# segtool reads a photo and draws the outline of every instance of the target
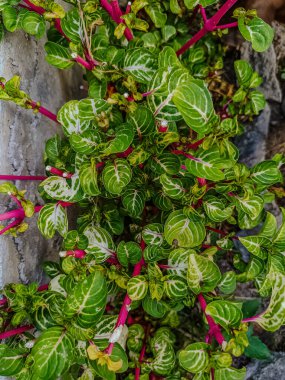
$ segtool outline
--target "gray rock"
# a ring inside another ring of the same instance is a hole
[[[271,361],[255,361],[251,363],[247,366],[247,374],[245,380],[285,380],[285,353],[273,353]]]
[[[22,77],[22,89],[29,93],[32,99],[40,102],[54,113],[68,100],[78,98],[80,82],[82,82],[82,72],[74,70],[68,70],[62,71],[52,67],[45,61],[44,40],[37,41],[33,38],[27,37],[21,32],[7,34],[4,41],[0,46],[0,75],[8,79],[17,74]],[[43,116],[21,108],[11,103],[0,101],[1,124],[0,133],[0,174],[33,175],[41,175],[45,173],[43,161],[43,156],[45,141],[56,133],[61,133],[61,127]],[[5,283],[14,282],[27,283],[33,281],[42,281],[41,263],[45,260],[58,258],[58,239],[47,241],[40,234],[36,225],[36,215],[29,221],[30,227],[26,233],[15,239],[5,235],[0,237],[0,290]],[[36,203],[42,202],[37,193],[38,182],[21,182],[17,181],[16,184],[18,188],[27,190],[27,198]],[[4,213],[7,209],[12,209],[17,206],[1,195],[0,202],[0,212]]]

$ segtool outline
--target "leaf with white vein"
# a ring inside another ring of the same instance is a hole
[[[108,162],[104,168],[102,174],[103,183],[106,190],[112,194],[120,194],[123,190],[128,184],[131,180],[132,176],[132,171],[130,166],[126,160],[121,159],[117,159],[113,162]]]
[[[207,258],[197,254],[192,254],[189,256],[187,278],[188,284],[190,288],[195,294],[204,293],[208,292],[213,291],[220,281],[221,279],[221,273],[219,268],[214,262]]]
[[[127,287],[127,292],[131,300],[139,300],[144,299],[146,295],[148,290],[148,283],[145,276],[139,275],[141,276],[136,276],[131,278],[128,282]]]
[[[80,117],[79,102],[75,100],[72,100],[63,105],[59,111],[57,117],[58,120],[61,125],[66,136],[69,136],[74,133],[80,134],[88,130],[91,126],[91,120],[82,120]]]
[[[61,236],[65,237],[68,231],[68,221],[66,212],[66,208],[64,208],[59,204],[45,204],[40,211],[38,219],[38,227],[40,231],[45,237],[49,239],[53,237],[57,230],[61,235]]]
[[[179,247],[190,248],[195,247],[201,244],[205,237],[206,233],[204,225],[201,221],[196,220],[192,220],[185,215],[182,210],[178,210],[171,213],[167,219],[165,224],[164,233],[166,241],[171,245],[176,243]]]
[[[84,196],[81,189],[80,184],[79,178],[78,174],[74,174],[68,181],[66,178],[56,176],[52,176],[43,181],[41,185],[42,185],[46,193],[55,200],[59,200],[69,202],[77,202],[81,200]]]
[[[244,380],[246,375],[246,368],[237,369],[232,367],[228,367],[230,368],[224,368],[216,369],[215,372],[215,380]]]
[[[106,112],[110,109],[110,105],[106,100],[102,99],[95,99],[87,98],[79,101],[78,106],[79,112],[79,116],[81,120],[92,120],[103,111]]]
[[[210,345],[206,343],[199,342],[195,343],[189,345],[184,349],[180,351],[178,357],[180,365],[187,371],[194,373],[198,373],[204,371],[209,366],[210,359],[208,351],[210,350]]]
[[[216,323],[224,328],[228,328],[230,327],[234,328],[238,328],[242,319],[243,315],[239,307],[230,301],[218,300],[219,301],[214,301],[208,304],[206,308],[206,314],[212,317]]]
[[[33,371],[36,378],[48,380],[53,380],[59,377],[69,368],[73,361],[75,345],[73,337],[67,332],[65,328],[59,326],[50,328],[44,331],[37,340],[32,350],[31,354],[33,361]]]
[[[123,152],[128,149],[132,142],[134,138],[134,129],[132,125],[128,123],[125,123],[118,127],[115,131],[115,138],[109,142],[107,147],[103,152],[104,155],[108,155],[116,153],[120,153]]]
[[[215,222],[221,222],[228,219],[232,214],[234,206],[225,207],[225,205],[223,201],[217,197],[212,196],[210,196],[203,202],[203,206],[206,213],[209,218]]]
[[[246,21],[246,17],[240,17],[238,20],[238,26],[239,30],[244,38],[252,43],[252,48],[258,52],[262,52],[268,49],[273,41],[274,35],[274,30],[264,21],[260,17],[255,17],[249,21]]]
[[[97,263],[104,262],[108,257],[113,255],[115,251],[115,245],[111,236],[104,228],[95,226],[87,226],[84,231],[84,235],[88,238],[88,246],[85,251],[88,253],[94,254],[97,261]]]
[[[56,43],[50,41],[46,43],[44,47],[46,52],[47,52],[46,61],[50,64],[60,69],[65,69],[69,68],[73,66],[74,62],[71,56],[69,49],[66,48]]]
[[[270,244],[270,240],[267,238],[263,236],[248,236],[244,237],[239,237],[239,240],[249,252],[263,260],[267,258],[267,253],[266,249]]]
[[[127,74],[133,76],[136,81],[140,83],[144,83],[148,84],[155,72],[156,66],[156,58],[148,49],[142,48],[133,48],[135,49],[130,49],[126,51],[124,58],[123,67],[123,71]]]
[[[104,312],[107,300],[107,287],[105,278],[101,271],[96,271],[91,274],[85,279],[77,283],[76,285],[68,295],[62,310],[65,316],[69,319],[76,318],[76,323],[83,328],[96,327],[96,322],[100,319]]]

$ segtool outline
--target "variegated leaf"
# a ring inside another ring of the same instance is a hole
[[[142,106],[138,106],[134,111],[127,114],[127,122],[133,126],[137,133],[140,138],[143,136],[149,135],[155,131],[155,119],[151,111],[146,107]]]
[[[84,235],[88,238],[88,246],[85,252],[90,253],[95,255],[97,263],[104,262],[108,257],[112,256],[115,252],[115,245],[111,236],[106,230],[100,227],[92,226],[87,226],[84,231]]]
[[[210,180],[215,181],[220,181],[224,179],[225,175],[221,169],[226,167],[225,163],[225,159],[222,159],[219,154],[217,147],[214,147],[205,151],[201,150],[195,154],[195,158],[187,158],[185,162],[186,167],[189,172],[196,177],[204,178]]]
[[[215,322],[224,328],[238,328],[242,319],[243,315],[239,307],[230,301],[219,300],[217,301],[213,301],[207,305],[206,310],[206,314],[211,316]]]
[[[142,256],[142,251],[140,247],[137,243],[131,241],[129,242],[121,241],[118,246],[117,249],[117,255],[118,259],[121,264],[122,265],[127,267],[130,262],[133,265],[140,261],[140,260]]]
[[[100,194],[100,190],[98,186],[97,179],[97,170],[95,162],[93,160],[93,162],[85,164],[84,164],[80,167],[79,174],[80,184],[85,194],[92,196],[96,196]]]
[[[234,206],[231,206],[225,207],[224,201],[223,203],[222,200],[218,198],[213,196],[208,196],[203,203],[203,206],[206,213],[209,218],[215,222],[221,222],[228,219],[232,214]]]
[[[132,277],[128,282],[127,286],[127,290],[128,294],[132,301],[133,300],[139,300],[144,299],[146,295],[148,290],[148,283],[145,276],[140,275],[138,276]]]
[[[180,351],[178,357],[180,365],[187,371],[195,373],[203,372],[208,367],[210,360],[208,351],[210,350],[210,345],[206,343],[198,342],[200,343],[194,343],[189,345],[184,349]]]
[[[282,175],[280,171],[278,162],[271,160],[273,161],[264,161],[258,164],[253,167],[251,177],[255,183],[260,184],[265,186],[269,186],[275,184],[279,182],[282,182]]]
[[[171,372],[175,365],[176,361],[176,354],[174,350],[172,342],[167,333],[164,332],[163,328],[157,330],[151,342],[151,347],[152,353],[154,357],[153,361],[146,365],[146,370],[151,370],[158,374],[163,376],[167,376]]]
[[[61,26],[64,33],[71,41],[77,44],[82,42],[83,40],[84,42],[84,34],[83,23],[80,17],[78,9],[74,8],[65,14],[65,16],[61,21]]]
[[[117,159],[113,162],[108,162],[104,168],[102,173],[102,177],[104,185],[106,190],[112,194],[120,194],[123,190],[128,184],[131,180],[132,174],[131,168],[127,161],[122,159]]]
[[[275,216],[268,212],[266,214],[266,218],[259,233],[259,236],[263,236],[271,240],[273,239],[276,234],[277,230],[277,222]]]
[[[165,225],[164,232],[166,241],[171,245],[174,244],[180,247],[189,248],[195,247],[200,245],[205,238],[206,233],[204,225],[201,221],[196,220],[192,220],[185,215],[182,210],[178,210],[171,213],[167,219]]]
[[[158,245],[158,246],[162,245],[164,237],[163,232],[163,225],[158,223],[152,223],[154,224],[149,224],[143,229],[142,234],[143,240],[144,240],[146,244],[151,245]]]
[[[106,100],[102,99],[93,99],[87,98],[79,101],[78,104],[79,116],[81,120],[87,121],[92,120],[103,111],[106,112],[110,109],[110,105]]]
[[[53,327],[46,330],[40,335],[32,349],[31,356],[33,360],[33,374],[39,379],[52,380],[60,376],[69,368],[73,361],[74,355],[75,342],[71,335],[67,332],[65,328],[57,326],[59,327]]]
[[[92,273],[84,280],[78,283],[68,295],[68,296],[63,307],[63,312],[66,317],[70,319],[72,318],[76,318],[76,323],[83,328],[95,327],[97,322],[104,312],[107,300],[107,287],[105,278],[101,271],[97,271]]]
[[[236,277],[236,273],[233,271],[228,271],[223,274],[222,277],[221,281],[218,286],[219,286],[220,291],[225,294],[231,294],[235,291],[237,282]]]
[[[77,202],[81,200],[84,196],[81,189],[80,182],[78,174],[74,174],[69,181],[65,178],[56,176],[52,176],[43,181],[41,185],[42,185],[46,193],[53,199],[58,200],[69,202]]]
[[[230,367],[228,368],[224,368],[216,369],[215,372],[215,380],[244,380],[246,375],[246,368],[244,367],[240,369],[232,368],[234,367]]]
[[[285,320],[285,275],[277,272],[272,274],[273,278],[272,289],[272,293],[270,303],[266,311],[256,318],[255,321],[257,323],[265,330],[273,332],[277,330],[284,324]]]
[[[104,155],[109,155],[111,154],[123,152],[129,148],[133,140],[134,136],[134,129],[132,125],[128,123],[124,123],[126,124],[123,124],[115,130],[115,138],[109,142],[107,147],[103,152]]]
[[[155,72],[156,64],[156,59],[154,55],[147,49],[143,48],[135,48],[133,49],[128,49],[124,56],[123,69],[124,72],[129,75],[132,75],[136,81],[140,83],[144,83],[148,84]]]
[[[218,266],[214,262],[207,258],[197,254],[191,254],[189,257],[189,264],[188,268],[187,277],[188,284],[191,290],[196,294],[209,292],[215,289],[221,279],[221,274]]]
[[[211,120],[215,114],[212,98],[210,93],[208,89],[203,81],[199,79],[191,79],[186,83],[178,86],[174,93],[173,101],[178,110],[181,114],[189,127],[194,130],[201,135],[210,132],[212,128]]]
[[[168,258],[168,273],[182,277],[185,279],[187,278],[187,274],[189,259],[189,255],[193,254],[196,252],[195,251],[191,249],[178,248],[171,251]]]
[[[45,237],[49,239],[53,237],[57,230],[61,236],[65,237],[68,231],[68,221],[67,216],[66,209],[59,204],[45,204],[40,211],[38,219],[38,227],[40,231]]]
[[[168,275],[164,280],[164,286],[165,294],[171,299],[175,299],[184,298],[186,297],[188,293],[188,289],[187,282],[179,276],[172,275]]]
[[[264,202],[262,197],[258,195],[254,195],[249,198],[245,198],[243,199],[239,197],[233,197],[234,200],[236,200],[237,204],[243,212],[251,217],[251,218],[256,219],[257,217],[261,212],[263,208]]]
[[[142,213],[144,209],[146,196],[145,191],[136,187],[136,186],[129,185],[122,195],[122,202],[124,207],[127,211],[129,215],[136,218],[139,217]]]
[[[281,252],[284,252],[285,250],[285,209],[283,208],[281,208],[282,216],[282,223],[277,233],[274,237],[273,241],[273,245],[275,249]]]
[[[165,194],[171,198],[176,199],[181,199],[187,191],[184,187],[182,181],[178,178],[173,178],[164,174],[163,173],[160,177],[160,183],[162,184],[162,188]]]
[[[69,136],[74,133],[76,134],[80,134],[88,130],[91,126],[91,122],[89,119],[85,120],[81,119],[80,116],[79,105],[79,101],[73,100],[63,105],[59,111],[57,117],[58,120],[61,125],[66,136]]]
[[[25,349],[14,348],[14,349],[5,344],[1,344],[0,347],[0,376],[10,376],[8,377],[18,374],[24,366],[27,354]]]
[[[245,237],[239,237],[239,240],[248,251],[254,255],[259,257],[260,259],[265,260],[267,257],[267,253],[266,249],[270,244],[270,240],[267,238],[263,236],[247,236]]]

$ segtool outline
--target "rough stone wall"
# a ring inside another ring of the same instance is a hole
[[[7,34],[4,41],[0,46],[0,75],[8,79],[17,74],[22,77],[22,89],[29,93],[33,100],[40,101],[42,105],[54,112],[58,111],[62,104],[71,99],[78,98],[80,84],[82,77],[80,70],[68,70],[62,71],[52,67],[45,61],[44,40],[37,41],[21,32]],[[53,122],[38,114],[34,114],[31,110],[25,110],[11,103],[0,102],[0,174],[33,175],[44,175],[43,153],[45,141],[57,132],[61,133],[61,128]],[[46,241],[40,234],[36,225],[37,216],[33,216],[29,222],[30,226],[29,230],[18,238],[7,236],[0,236],[0,289],[7,282],[18,282],[27,283],[31,281],[42,281],[41,263],[45,260],[58,257],[58,240]],[[36,203],[42,202],[37,194],[38,182],[16,181],[16,187],[27,190],[27,198]],[[16,207],[9,199],[1,196],[0,201],[0,214]]]

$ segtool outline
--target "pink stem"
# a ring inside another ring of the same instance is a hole
[[[40,7],[37,6],[28,0],[23,0],[31,9],[33,11],[41,15],[42,15],[47,11],[44,8]]]
[[[120,310],[119,314],[115,328],[125,324],[128,316],[130,306],[132,302],[132,301],[128,295],[126,295],[124,299],[123,304]],[[140,274],[141,270],[145,263],[144,259],[142,258],[134,267],[132,277],[138,276]],[[114,343],[109,343],[109,344],[105,351],[108,355],[111,355],[114,345]],[[141,245],[142,250],[146,249],[145,248],[145,244],[142,240]]]
[[[147,336],[147,332],[146,332],[144,341],[143,346],[140,353],[139,359],[139,363],[142,363],[146,352],[146,344]],[[136,367],[135,370],[135,380],[139,380],[140,378],[140,371],[141,373],[140,367]]]
[[[232,23],[221,25],[217,25],[219,26],[214,27],[214,30],[218,30],[225,29],[234,28],[238,26],[238,22],[234,22]]]
[[[57,175],[61,177],[67,178],[71,178],[74,174],[72,173],[64,172],[61,170],[54,167],[48,166],[47,165],[46,170],[55,175]]]
[[[57,18],[54,21],[54,26],[57,31],[69,42],[71,42],[71,41],[65,34],[61,26],[61,19]]]
[[[101,5],[109,14],[113,19],[113,11],[111,6],[109,2],[107,1],[109,0],[100,0],[101,4]]]
[[[127,5],[126,9],[125,14],[127,14],[131,12],[131,4],[133,4],[129,1],[127,4]]]
[[[12,228],[13,228],[20,224],[24,219],[25,218],[19,218],[21,219],[17,219],[5,227],[1,230],[0,231],[0,235],[2,235],[6,232]]]
[[[225,235],[229,234],[221,230],[217,229],[207,226],[206,225],[206,229],[212,231],[221,235]],[[231,239],[235,240],[239,240],[238,236],[232,236]]]
[[[11,198],[21,209],[22,205],[21,203],[15,195],[10,195]]]
[[[242,321],[243,323],[254,322],[264,313],[260,313],[255,316],[243,319]]]
[[[198,176],[197,180],[198,178],[198,184],[199,182],[200,186],[206,186],[207,184],[206,180],[203,178],[199,178]]]
[[[204,22],[206,23],[207,21],[207,17],[205,9],[202,5],[199,5],[199,8]]]
[[[78,56],[74,57],[74,61],[75,61],[80,64],[88,70],[91,71],[93,70],[94,66],[90,63],[85,60],[81,57],[77,55]]]
[[[221,332],[220,326],[214,322],[213,318],[212,317],[207,315],[205,312],[207,305],[206,301],[201,292],[197,297],[202,310],[205,315],[206,318],[209,325],[209,329],[210,335],[213,334],[215,338],[219,345],[222,345],[225,340]]]
[[[84,250],[80,250],[76,249],[74,250],[70,250],[66,252],[66,256],[74,256],[75,258],[82,259],[85,257],[86,253]]]
[[[30,181],[34,180],[38,181],[42,181],[48,177],[44,176],[34,176],[10,175],[0,175],[0,180],[11,181],[21,180],[24,181]]]
[[[58,124],[57,115],[51,112],[44,107],[40,106],[38,106],[36,102],[32,101],[27,103],[30,105],[31,105],[32,109],[34,109],[38,111],[41,114],[47,117],[51,120],[56,122]]]
[[[177,150],[173,150],[170,152],[176,155],[182,155],[187,158],[194,161],[198,161],[199,162],[200,160],[192,155],[187,153],[183,151]]]
[[[13,218],[20,219],[25,217],[25,214],[23,209],[17,209],[15,210],[9,211],[3,214],[0,214],[0,221],[11,219]]]
[[[203,37],[209,32],[211,32],[216,29],[217,26],[219,22],[222,18],[234,5],[238,0],[227,0],[217,12],[214,16],[209,19],[205,20],[203,28],[199,31],[185,44],[179,49],[176,53],[178,56],[182,54]]]
[[[16,328],[12,330],[7,331],[2,333],[0,333],[0,340],[9,338],[10,337],[21,334],[26,331],[33,329],[35,327],[32,325],[26,325],[28,326],[24,326]]]

